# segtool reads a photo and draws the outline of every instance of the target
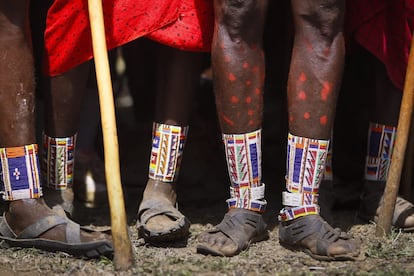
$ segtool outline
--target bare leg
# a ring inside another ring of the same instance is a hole
[[[61,75],[48,78],[50,85],[44,85],[44,101],[45,113],[44,122],[45,128],[43,138],[43,151],[42,166],[44,181],[44,193],[47,204],[52,207],[59,204],[67,213],[72,214],[74,193],[73,192],[73,180],[77,127],[78,129],[83,96],[86,91],[86,82],[89,75],[90,63],[87,62]],[[59,170],[62,166],[66,169]]]
[[[385,66],[375,58],[372,58],[374,66],[375,78],[375,88],[373,102],[370,111],[370,126],[368,132],[368,146],[366,159],[364,191],[362,198],[359,216],[366,221],[375,220],[378,211],[377,209],[383,194],[392,156],[393,149],[396,136],[402,93],[390,80],[387,74]],[[414,231],[414,207],[412,204],[401,197],[398,197],[392,221],[393,225],[406,231]]]
[[[159,45],[158,58],[158,80],[152,151],[149,169],[149,177],[139,209],[137,226],[140,234],[147,242],[165,242],[179,240],[188,237],[190,222],[175,208],[176,202],[176,183],[189,123],[189,119],[195,91],[199,82],[199,77],[201,70],[201,54],[180,51],[176,49]],[[141,93],[150,93],[150,91],[141,91]],[[169,165],[164,166],[164,162]]]
[[[263,221],[260,213],[264,211],[266,204],[264,197],[264,186],[261,182],[261,133],[263,101],[264,71],[264,56],[262,48],[262,38],[267,6],[267,1],[247,1],[215,0],[215,29],[212,45],[212,59],[213,81],[217,110],[224,141],[231,184],[231,198],[227,201],[230,209],[221,223],[212,231],[203,233],[199,238],[200,243],[197,248],[199,253],[216,255],[231,256],[235,255],[246,249],[251,242],[262,240],[267,237],[266,226]],[[242,222],[230,227],[225,227],[235,221]],[[254,222],[254,226],[246,224],[249,219]],[[239,142],[243,145],[239,147],[234,145]],[[236,238],[237,242],[231,239]]]
[[[1,162],[13,162],[18,159],[13,156],[9,156],[7,152],[15,152],[17,146],[19,151],[29,149],[28,153],[23,156],[34,161],[28,166],[26,162],[26,170],[34,177],[30,182],[21,174],[16,174],[16,178],[8,177],[3,173],[3,183],[10,183],[9,187],[3,196],[8,202],[8,209],[1,223],[3,226],[6,222],[17,236],[28,226],[40,221],[47,216],[55,217],[55,213],[44,204],[39,187],[39,172],[36,168],[37,157],[36,150],[34,100],[34,66],[28,39],[29,32],[25,27],[29,26],[26,18],[28,1],[18,0],[13,2],[7,1],[0,1],[0,52],[3,53],[0,69],[0,116],[0,144],[2,155]],[[67,241],[66,228],[69,222],[65,220],[63,222],[44,231],[38,237],[50,240]],[[111,242],[104,241],[105,237],[99,234],[92,235],[81,231],[79,238],[79,242],[102,240],[102,244],[98,242],[97,247],[103,246],[104,250],[100,253],[110,253],[112,249]],[[20,189],[21,184],[28,184],[23,194]],[[1,232],[2,237],[8,234]],[[19,168],[25,167],[23,162]],[[16,181],[20,181],[18,185],[15,185]],[[53,248],[57,251],[61,248]]]
[[[303,250],[316,259],[327,260],[334,260],[353,259],[359,255],[359,245],[344,233],[332,228],[320,218],[317,197],[327,153],[333,122],[336,102],[343,70],[344,56],[344,43],[342,28],[345,2],[341,0],[302,1],[298,0],[293,0],[292,4],[295,27],[295,37],[288,83],[288,96],[289,130],[286,185],[287,191],[283,193],[283,203],[285,207],[280,213],[279,239],[282,245],[292,248]],[[327,239],[326,236],[335,237]]]

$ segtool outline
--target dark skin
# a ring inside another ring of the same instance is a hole
[[[295,37],[288,81],[288,97],[289,129],[294,135],[311,138],[324,139],[330,139],[336,103],[344,66],[344,40],[342,32],[342,26],[344,7],[344,1],[307,1],[293,0],[292,7],[295,29]]]
[[[0,70],[0,147],[10,147],[27,145],[36,143],[35,130],[35,96],[34,67],[29,38],[28,23],[26,15],[27,11],[28,1],[23,0],[9,1],[2,1],[0,3],[0,53],[2,53],[2,60]],[[29,225],[48,215],[53,215],[55,214],[44,202],[42,198],[38,199],[28,199],[12,201],[8,202],[8,209],[5,215],[10,226],[17,235]],[[65,241],[65,225],[60,225],[42,234],[40,237],[47,239]],[[104,238],[101,234],[96,233],[92,234],[81,232],[81,241],[84,242]]]
[[[217,109],[221,128],[223,133],[229,133],[233,134],[250,132],[259,129],[262,123],[264,72],[264,56],[262,48],[262,41],[264,22],[266,13],[267,1],[237,1],[215,0],[215,30],[212,45],[212,66]]]
[[[76,134],[79,124],[79,117],[86,85],[89,74],[90,67],[90,63],[86,62],[63,74],[55,77],[49,78],[48,89],[43,90],[44,95],[45,113],[44,124],[45,122],[45,134],[51,137],[69,137]]]
[[[389,126],[397,127],[398,125],[399,114],[402,97],[402,91],[395,86],[391,81],[388,76],[385,66],[378,59],[373,59],[374,68],[375,76],[375,90],[373,98],[373,104],[370,109],[370,121],[384,125]],[[414,215],[411,215],[406,218],[404,223],[407,227],[411,227],[414,223]],[[374,181],[367,180],[368,185],[375,185],[378,183],[370,183]]]
[[[219,121],[223,133],[232,134],[237,134],[251,132],[261,128],[262,122],[264,74],[265,70],[262,40],[266,10],[268,2],[263,0],[259,1],[251,0],[244,1],[222,0],[215,0],[215,28],[212,45],[212,65],[214,90]],[[201,241],[217,247],[221,251],[231,253],[237,251],[237,245],[221,232],[201,236]]]
[[[192,109],[194,94],[197,88],[202,67],[202,62],[201,55],[195,53],[182,51],[169,47],[158,45],[157,62],[158,66],[156,96],[155,121],[159,123],[184,127],[189,125],[190,116]],[[151,198],[161,198],[166,199],[175,205],[176,199],[176,183],[167,183],[157,180],[149,179],[146,186],[143,196],[143,200]],[[168,217],[163,215],[159,215],[148,220],[147,227],[155,231],[159,231],[171,228],[175,223]]]
[[[292,1],[292,7],[296,29],[288,85],[288,99],[290,131],[296,135],[321,139],[329,139],[344,62],[344,42],[343,37],[339,32],[342,25],[342,19],[338,14],[342,12],[345,7],[334,8],[335,1]],[[216,22],[216,29],[212,46],[212,65],[214,74],[216,101],[221,126],[223,133],[243,133],[253,131],[261,127],[263,102],[262,94],[264,82],[264,60],[262,48],[262,33],[267,3],[266,1],[225,1],[217,0],[215,4]],[[319,27],[326,22],[334,21],[331,26]],[[230,23],[234,22],[255,22],[245,26],[241,23]]]
[[[311,138],[322,139],[330,139],[331,131],[338,92],[344,64],[344,41],[342,33],[342,25],[344,9],[344,1],[325,0],[317,1],[291,0],[295,29],[295,36],[288,82],[288,97],[289,131],[294,135]],[[263,24],[266,12],[267,1],[255,1],[215,0],[215,6],[216,24],[212,47],[212,63],[214,75],[214,84],[218,114],[222,132],[234,134],[250,132],[261,128],[263,104],[262,92],[264,81],[264,66],[262,50],[262,36]],[[238,248],[227,236],[220,232],[203,235],[202,241],[216,247],[218,251],[232,253]],[[347,245],[340,244],[336,246],[328,246],[328,254],[341,254],[349,250]],[[302,241],[309,250],[316,251],[316,239],[306,238]]]

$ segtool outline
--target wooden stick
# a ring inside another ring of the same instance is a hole
[[[383,201],[380,207],[378,222],[376,228],[376,236],[380,236],[389,235],[391,228],[391,224],[400,183],[401,175],[410,127],[412,114],[414,95],[414,36],[411,42],[411,46],[406,75],[402,99],[399,116],[399,120],[397,128],[396,139],[394,149],[392,155],[391,164],[384,192]]]
[[[114,102],[106,42],[104,25],[102,4],[101,0],[88,0],[88,6],[92,38],[93,49],[101,113],[101,120],[103,135],[105,164],[105,168],[108,194],[111,218],[111,224],[114,249],[114,259],[115,269],[120,270],[126,270],[131,267],[134,259],[133,256],[132,244],[129,237],[126,219],[125,208],[120,174],[118,148],[118,143],[116,126]]]

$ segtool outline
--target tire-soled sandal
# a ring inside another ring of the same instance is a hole
[[[238,254],[242,251],[247,249],[250,245],[250,244],[268,239],[269,235],[266,229],[267,226],[262,217],[262,215],[245,209],[231,209],[224,217],[221,223],[217,225],[211,230],[203,233],[198,237],[199,243],[197,246],[197,253],[216,256],[225,256],[230,257]],[[231,240],[234,245],[231,250],[226,250],[223,244],[209,243],[210,237],[219,232],[223,234],[223,238]]]
[[[392,222],[393,226],[400,229],[404,232],[414,232],[414,205],[410,202],[399,196],[397,196],[393,215]],[[380,206],[383,199],[382,194],[377,192],[372,194],[372,192],[363,195],[361,200],[361,204],[358,213],[358,217],[362,220],[367,222],[372,221],[377,222],[380,210]],[[406,222],[407,218],[411,217],[413,215],[413,219],[407,225]]]
[[[332,227],[318,215],[307,215],[288,222],[281,222],[279,226],[279,241],[281,245],[288,249],[295,251],[301,251],[306,253],[315,259],[326,261],[336,261],[357,260],[360,254],[359,243],[350,237],[344,232],[337,228]],[[331,246],[337,246],[334,251],[339,252],[336,254],[331,254],[329,250]],[[310,248],[309,244],[313,244],[315,248]]]
[[[396,199],[395,207],[392,220],[392,225],[400,229],[404,232],[413,232],[414,230],[414,219],[412,220],[412,224],[408,225],[406,225],[406,219],[409,217],[414,215],[414,205],[408,201],[403,198],[398,196]],[[374,220],[377,221],[378,217],[378,211],[377,213]]]
[[[156,244],[183,240],[189,237],[190,221],[167,200],[158,198],[159,199],[146,199],[141,203],[139,208],[137,225],[139,237],[143,238],[147,242]],[[157,216],[166,216],[170,220],[169,223],[170,226],[160,231],[161,230],[152,229],[148,227],[147,222],[152,218]]]
[[[97,258],[100,256],[112,257],[113,251],[113,246],[111,242],[107,240],[99,240],[87,242],[82,242],[80,238],[80,233],[81,229],[80,225],[68,219],[58,215],[53,215],[47,216],[30,225],[17,235],[11,228],[7,222],[4,215],[0,219],[0,240],[2,241],[1,246],[8,247],[33,248],[51,252],[65,252],[76,257]],[[66,225],[66,242],[39,238],[40,235],[59,225]]]

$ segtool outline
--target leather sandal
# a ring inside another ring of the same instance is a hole
[[[247,249],[252,243],[268,239],[268,232],[266,229],[267,226],[262,217],[262,215],[252,211],[244,209],[231,209],[224,217],[221,223],[216,226],[212,230],[202,233],[198,238],[199,243],[197,246],[197,252],[205,255],[222,256],[230,257],[238,254],[242,251]],[[214,236],[214,235],[218,233],[224,234],[219,239],[231,240],[231,245],[227,245],[223,242],[217,241]]]
[[[295,251],[302,251],[317,260],[330,261],[336,261],[357,260],[360,254],[359,243],[350,237],[344,232],[337,228],[333,228],[318,215],[308,215],[286,222],[281,222],[279,228],[279,241],[281,245],[288,249]]]
[[[6,220],[6,216],[0,217],[0,240],[2,241],[1,246],[6,247],[35,248],[46,251],[55,252],[65,252],[76,257],[97,258],[100,256],[104,255],[108,257],[112,257],[113,251],[113,247],[111,242],[105,239],[87,242],[82,242],[80,239],[80,231],[87,231],[76,223],[63,216],[57,214],[47,216],[30,225],[20,233],[17,236],[11,228]],[[58,225],[66,225],[66,241],[48,240],[50,239],[39,238],[39,236]]]
[[[137,225],[139,237],[143,238],[147,242],[156,244],[161,243],[183,240],[189,236],[190,221],[180,212],[173,206],[172,206],[170,201],[160,198],[155,199],[149,199],[145,200],[141,203],[139,208]],[[159,225],[155,228],[151,227],[147,224],[150,219],[157,216],[162,216],[169,217],[168,224],[163,225]]]
[[[364,187],[365,191],[364,195],[361,197],[361,201],[360,208],[358,212],[358,217],[364,221],[372,221],[377,222],[380,210],[380,206],[382,199],[383,192],[385,187],[385,182],[382,181],[373,183],[375,181],[367,181]],[[392,220],[392,225],[400,229],[405,232],[414,232],[414,205],[400,196],[397,196],[396,201],[395,207]],[[411,217],[409,221],[406,220]]]
[[[395,207],[392,220],[392,225],[397,228],[404,232],[413,232],[414,230],[414,205],[408,201],[403,198],[398,196],[396,199]],[[378,208],[376,214],[373,221],[377,222],[380,208]],[[411,220],[407,222],[407,218],[408,218],[411,217],[413,218]]]

